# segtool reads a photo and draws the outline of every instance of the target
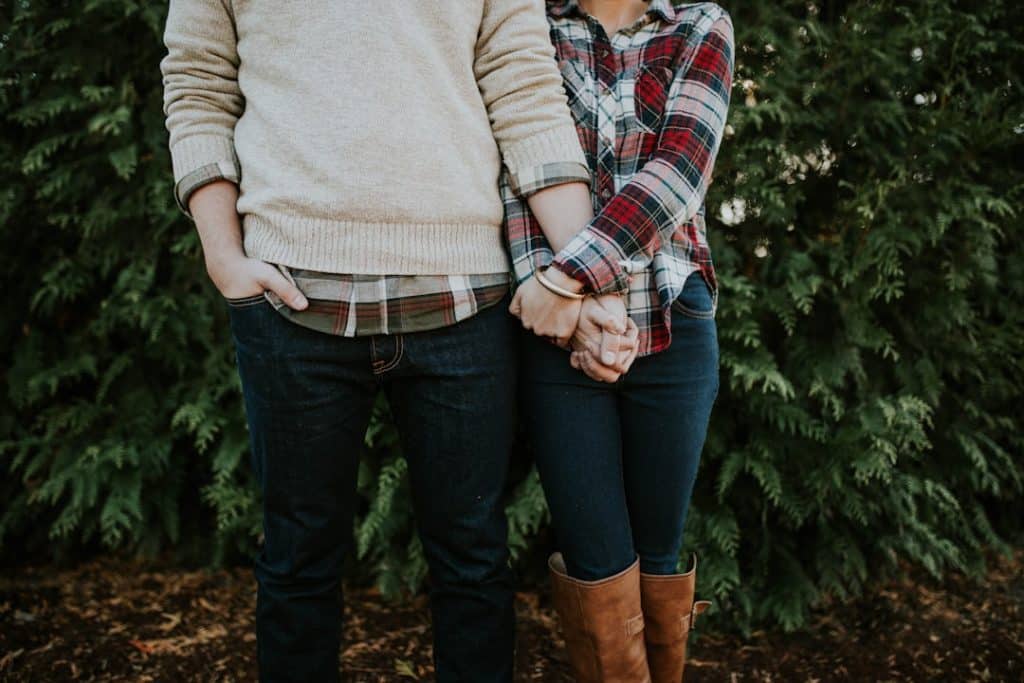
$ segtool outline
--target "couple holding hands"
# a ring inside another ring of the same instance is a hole
[[[714,2],[673,5],[667,0],[524,0],[452,0],[376,3],[252,0],[172,0],[165,33],[164,102],[178,205],[196,222],[209,274],[229,311],[263,513],[263,542],[255,564],[257,649],[261,681],[337,681],[343,598],[339,579],[351,546],[359,454],[376,394],[386,392],[408,461],[416,523],[429,571],[436,676],[439,681],[511,681],[515,638],[513,592],[502,499],[517,416],[527,428],[560,550],[550,558],[552,591],[573,672],[579,681],[681,681],[689,628],[707,603],[694,600],[695,567],[679,574],[683,527],[718,384],[717,283],[706,239],[704,198],[725,126],[734,67],[730,16]]]

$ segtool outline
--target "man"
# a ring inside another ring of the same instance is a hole
[[[545,231],[570,236],[590,219],[589,174],[566,103],[540,0],[449,0],[367,3],[318,0],[171,0],[165,37],[168,53],[161,65],[177,202],[197,225],[209,275],[228,303],[251,438],[253,467],[263,496],[264,542],[255,564],[258,589],[256,624],[261,680],[329,681],[337,678],[341,612],[340,571],[351,541],[358,456],[375,395],[382,388],[389,398],[409,465],[417,524],[430,572],[436,673],[439,681],[511,681],[514,620],[504,515],[500,503],[514,421],[515,323],[506,313],[509,269],[501,232],[502,208],[497,185],[503,159],[516,191],[526,197]],[[522,304],[534,332],[567,341],[576,325],[580,302],[534,286]],[[580,289],[570,277],[551,272],[555,286]]]

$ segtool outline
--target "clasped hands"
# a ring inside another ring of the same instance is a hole
[[[627,372],[636,357],[638,349],[638,328],[628,316],[623,298],[620,294],[589,295],[581,299],[571,298],[554,293],[539,282],[536,276],[532,276],[518,287],[509,308],[510,312],[520,319],[524,327],[537,335],[549,338],[563,348],[571,349],[570,362],[573,368],[580,370],[596,381],[614,382]],[[555,269],[547,269],[543,275],[556,286],[578,292],[581,288],[578,282]]]

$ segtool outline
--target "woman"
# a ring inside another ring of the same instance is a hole
[[[583,298],[571,354],[542,336],[526,335],[522,376],[524,412],[561,552],[550,558],[554,602],[562,623],[571,666],[578,680],[680,682],[685,664],[686,637],[694,618],[710,603],[694,601],[695,568],[676,574],[684,524],[712,406],[718,390],[717,283],[705,235],[704,198],[725,125],[733,69],[733,34],[729,15],[713,2],[672,6],[669,0],[548,0],[547,7],[551,31],[570,104],[591,170],[594,217],[572,238],[558,240],[542,231],[526,204],[505,187],[507,233],[517,279],[523,292],[547,290],[569,299]],[[626,345],[614,348],[602,342],[600,322],[611,312],[624,317],[619,328]]]

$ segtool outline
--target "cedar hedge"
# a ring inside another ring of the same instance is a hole
[[[982,570],[984,552],[1020,540],[1024,442],[1017,403],[1024,378],[1024,235],[1021,230],[1024,144],[1024,8],[1017,2],[755,0],[727,4],[737,28],[737,70],[729,128],[708,200],[713,253],[723,286],[719,316],[723,379],[686,534],[687,550],[700,552],[702,592],[714,598],[723,621],[745,629],[763,621],[798,628],[816,603],[858,593],[871,579],[914,563],[933,573]],[[23,0],[0,7],[0,209],[5,309],[0,319],[0,467],[3,471],[0,543],[5,563],[72,560],[100,551],[167,553],[186,562],[233,562],[254,549],[260,520],[247,465],[246,432],[224,308],[206,277],[195,232],[174,205],[158,68],[165,3],[101,0],[78,3]],[[366,439],[352,576],[376,581],[391,595],[419,587],[426,576],[421,551],[413,533],[401,447],[381,401]],[[538,571],[549,545],[543,496],[521,448],[508,503],[512,545],[520,567]]]

